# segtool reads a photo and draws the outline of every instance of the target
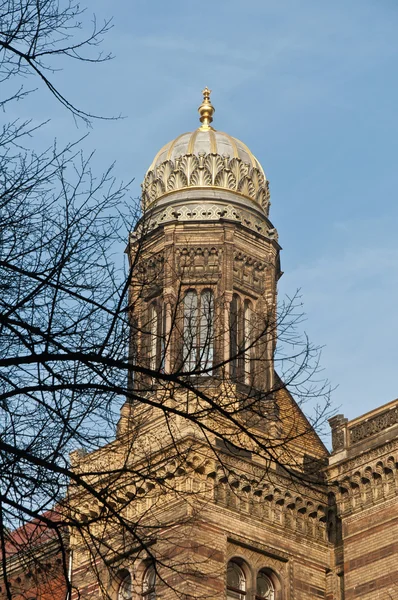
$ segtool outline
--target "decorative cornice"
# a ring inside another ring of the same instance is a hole
[[[240,159],[214,153],[199,153],[199,155],[191,154],[186,154],[173,160],[166,160],[147,173],[142,186],[142,202],[145,209],[149,207],[166,193],[178,190],[201,187],[219,188],[239,193],[259,204],[266,215],[268,215],[270,202],[269,184],[261,170],[246,163]]]
[[[377,415],[349,428],[350,436],[350,443],[352,444],[357,443],[365,439],[381,432],[393,425],[398,424],[398,405]]]
[[[329,468],[328,473],[329,484],[336,498],[340,513],[346,515],[355,513],[373,505],[378,504],[396,496],[398,489],[398,439],[393,442],[389,442],[378,448],[371,449],[364,453],[350,460]]]
[[[239,223],[245,227],[278,243],[278,234],[276,229],[272,227],[266,219],[257,217],[252,211],[240,208],[232,204],[212,203],[207,202],[199,203],[191,203],[187,202],[178,206],[170,205],[163,209],[153,213],[144,223],[145,232],[148,233],[161,225],[175,221],[218,221],[222,219],[233,221]]]

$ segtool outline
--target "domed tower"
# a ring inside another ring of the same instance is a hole
[[[264,391],[272,388],[275,335],[276,286],[280,273],[278,236],[268,217],[270,203],[268,182],[259,162],[243,142],[212,127],[214,108],[210,99],[210,89],[203,90],[203,101],[199,108],[200,125],[194,132],[184,133],[164,146],[156,155],[146,174],[142,186],[142,217],[131,237],[128,250],[132,269],[131,301],[132,323],[132,360],[150,370],[195,377],[195,385],[227,380],[241,387]],[[135,376],[135,385],[146,386],[155,380],[147,375]]]

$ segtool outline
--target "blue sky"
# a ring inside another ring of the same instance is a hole
[[[261,162],[271,183],[271,219],[279,231],[284,274],[280,286],[281,295],[301,288],[307,319],[304,327],[314,342],[325,346],[322,363],[331,382],[338,386],[333,397],[334,405],[350,419],[398,396],[397,365],[398,320],[395,312],[398,294],[397,187],[398,133],[398,0],[282,0],[220,0],[205,4],[181,1],[86,0],[88,18],[94,10],[99,19],[114,16],[114,27],[104,40],[103,49],[112,51],[115,60],[98,66],[75,64],[54,75],[59,86],[78,107],[104,115],[124,114],[123,121],[96,121],[84,148],[96,150],[95,167],[101,169],[116,160],[115,173],[124,180],[135,178],[130,195],[139,196],[139,184],[156,151],[169,140],[196,127],[202,87],[210,86],[216,111],[213,126],[243,140]],[[56,136],[60,143],[86,132],[84,126],[77,130],[71,117],[39,90],[34,103],[18,106],[25,115],[40,120],[51,116],[51,124],[41,131],[43,145]]]

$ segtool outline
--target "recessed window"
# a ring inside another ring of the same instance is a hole
[[[166,321],[166,310],[157,301],[153,301],[148,308],[148,320],[146,330],[148,335],[147,340],[149,364],[150,369],[164,371],[165,355],[165,343]]]
[[[213,363],[214,343],[214,299],[212,290],[206,289],[199,294],[196,290],[188,290],[184,297],[183,310],[183,370],[186,372],[193,371],[197,371],[201,372],[205,375],[210,375]]]
[[[244,600],[246,596],[246,580],[244,572],[242,568],[234,561],[229,561],[227,569],[227,600]]]
[[[264,571],[260,571],[257,576],[256,591],[256,600],[274,600],[274,587],[270,578]]]
[[[252,384],[254,350],[253,343],[254,339],[253,334],[253,310],[251,300],[246,300],[242,302],[238,294],[234,294],[230,306],[230,373],[232,381],[240,381],[249,385]]]
[[[144,575],[143,582],[143,600],[156,600],[156,572],[153,566],[149,566]]]
[[[118,591],[118,600],[131,600],[132,596],[132,582],[130,573],[124,571],[121,577],[121,580]]]
[[[243,338],[244,360],[244,379],[246,384],[249,385],[252,383],[253,349],[253,314],[251,302],[246,299],[244,303],[243,326]]]

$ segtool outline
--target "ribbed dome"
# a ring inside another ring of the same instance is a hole
[[[175,159],[185,155],[214,154],[224,157],[235,158],[241,159],[245,163],[260,170],[263,174],[263,169],[258,161],[245,144],[239,140],[223,132],[212,129],[202,130],[200,128],[192,132],[184,133],[168,143],[157,153],[148,171],[151,171],[167,160],[175,161]]]
[[[210,91],[206,87],[203,93],[204,99],[199,109],[201,125],[196,131],[181,134],[164,146],[156,155],[148,170],[142,185],[143,193],[143,205],[147,209],[162,197],[170,193],[191,188],[220,188],[234,192],[259,204],[268,215],[269,199],[268,182],[259,162],[243,142],[223,132],[214,130],[210,125],[215,110],[210,101]]]

